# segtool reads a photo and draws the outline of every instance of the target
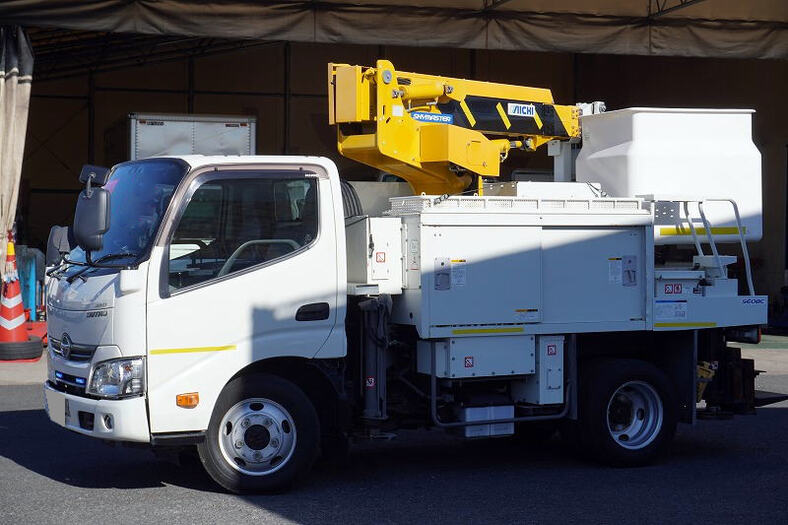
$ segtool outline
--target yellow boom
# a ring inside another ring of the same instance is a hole
[[[439,194],[460,192],[469,187],[475,177],[499,177],[500,164],[513,147],[531,151],[553,139],[566,140],[579,136],[579,110],[574,106],[554,105],[551,90],[396,71],[390,61],[378,60],[374,68],[332,63],[328,65],[329,123],[337,125],[339,152],[344,156],[401,177],[409,182],[415,193]]]

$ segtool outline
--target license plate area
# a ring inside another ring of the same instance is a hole
[[[50,390],[45,390],[46,401],[46,405],[50,419],[54,422],[62,426],[65,426],[67,421],[66,414],[67,410],[66,405],[67,400],[63,395],[58,392]]]

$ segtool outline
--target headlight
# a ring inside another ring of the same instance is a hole
[[[102,397],[117,398],[141,395],[144,391],[144,360],[141,356],[136,358],[127,358],[115,359],[98,363],[92,373],[87,393]]]

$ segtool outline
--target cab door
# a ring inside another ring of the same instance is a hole
[[[338,277],[342,260],[338,262],[336,218],[332,196],[332,181],[323,173],[292,169],[241,169],[217,168],[196,176],[178,200],[179,204],[170,217],[152,257],[147,303],[148,379],[151,427],[153,433],[206,429],[211,410],[224,384],[241,368],[257,360],[275,357],[311,358],[318,354],[329,357],[344,355],[344,336],[341,343],[326,343],[338,322],[344,335],[344,304],[338,304]],[[176,406],[176,395],[197,392],[200,400],[196,408],[186,409]]]

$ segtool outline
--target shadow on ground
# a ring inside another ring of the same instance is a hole
[[[437,432],[404,432],[393,442],[364,442],[355,447],[345,463],[319,463],[310,477],[288,494],[235,497],[222,494],[207,477],[196,460],[181,466],[158,460],[149,450],[107,445],[52,425],[43,411],[27,404],[14,411],[4,399],[0,404],[0,438],[0,456],[21,467],[20,477],[32,478],[34,486],[43,486],[36,475],[61,483],[64,496],[84,498],[131,498],[168,508],[167,501],[189,501],[189,512],[202,512],[205,519],[220,510],[228,520],[261,515],[303,523],[437,521],[447,522],[534,521],[556,520],[609,521],[616,516],[643,516],[646,521],[691,521],[690,516],[726,521],[737,519],[769,521],[788,515],[788,499],[783,486],[788,478],[788,407],[762,409],[758,415],[726,421],[704,421],[694,428],[682,427],[669,456],[652,466],[638,469],[613,469],[583,462],[565,450],[557,439],[535,448],[510,439],[467,441]],[[95,489],[128,489],[115,494]],[[155,489],[137,493],[134,489]]]
[[[43,410],[22,410],[18,411],[0,412],[0,455],[33,472],[59,482],[82,488],[134,488],[157,487],[171,484],[199,490],[214,490],[211,481],[203,475],[200,465],[187,463],[184,467],[158,460],[149,449],[106,444],[96,440],[61,428],[51,423]]]

